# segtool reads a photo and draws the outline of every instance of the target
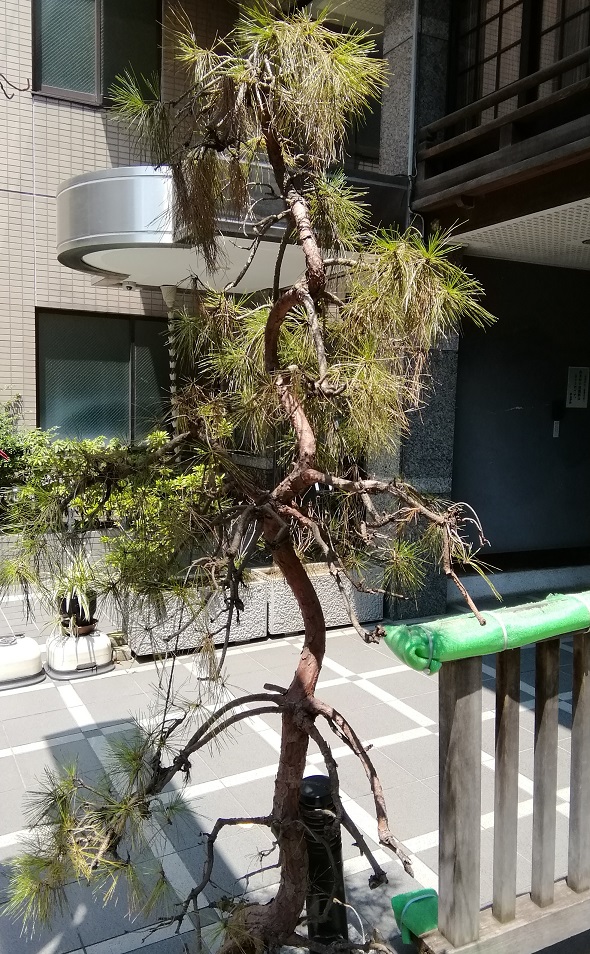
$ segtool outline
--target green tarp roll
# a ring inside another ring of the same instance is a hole
[[[578,594],[550,595],[544,600],[515,607],[481,612],[487,623],[482,627],[473,614],[453,616],[413,625],[399,625],[385,626],[385,642],[394,654],[410,667],[421,671],[438,672],[443,662],[494,653],[577,631],[590,628],[590,590]]]

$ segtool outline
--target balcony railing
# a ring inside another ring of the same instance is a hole
[[[104,283],[146,287],[174,286],[191,289],[196,276],[203,278],[208,286],[223,288],[239,276],[253,246],[257,221],[284,208],[282,200],[277,198],[270,167],[261,162],[257,169],[258,181],[251,193],[256,216],[245,220],[232,215],[228,208],[218,220],[223,254],[216,272],[209,274],[202,254],[175,229],[173,187],[171,172],[164,167],[139,166],[105,169],[75,177],[61,184],[57,194],[57,255],[60,263],[76,270],[92,273]],[[407,179],[354,171],[349,177],[351,184],[364,192],[373,225],[385,227],[404,227],[407,209]],[[234,287],[235,292],[246,293],[265,288],[272,278],[278,246],[286,227],[280,221],[268,229],[251,266]],[[289,244],[284,255],[282,276],[286,285],[294,282],[304,269],[304,260],[298,245]]]
[[[413,207],[418,211],[427,211],[454,202],[464,196],[475,196],[533,177],[548,168],[557,168],[578,160],[590,151],[590,112],[589,108],[590,78],[582,79],[552,93],[526,102],[543,84],[590,62],[590,46],[500,89],[422,128],[419,133],[417,158],[418,172]],[[486,111],[516,97],[521,105],[492,120],[484,120]]]
[[[392,638],[404,641],[413,657],[444,658],[438,640],[453,644],[439,672],[439,880],[438,929],[420,937],[420,954],[449,954],[457,950],[467,954],[530,954],[590,929],[590,633],[581,627],[590,621],[590,594],[586,592],[486,614],[486,627],[480,627],[474,617],[456,617],[412,627],[391,627]],[[517,896],[517,833],[519,814],[519,735],[521,676],[521,648],[508,648],[495,654],[495,713],[493,891],[492,905],[480,911],[480,889],[482,752],[482,655],[459,659],[451,657],[478,651],[474,644],[492,627],[488,638],[495,645],[533,647],[535,656],[534,742],[534,770],[532,786],[532,845],[530,855],[530,893]],[[566,879],[555,880],[557,809],[567,812],[567,806],[557,801],[559,713],[571,713],[571,745],[568,861]],[[573,669],[571,703],[560,696],[560,652]],[[396,651],[406,662],[410,660],[397,643]],[[570,631],[557,636],[561,627]]]

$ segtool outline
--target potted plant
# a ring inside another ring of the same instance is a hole
[[[54,592],[56,607],[60,614],[62,628],[71,635],[89,635],[94,629],[97,621],[95,617],[97,602],[96,580],[97,576],[96,567],[90,564],[86,557],[82,555],[76,555],[70,564],[57,579]]]

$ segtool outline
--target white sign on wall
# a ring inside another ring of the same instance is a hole
[[[568,368],[566,408],[588,408],[588,400],[590,377],[590,367],[572,367]]]

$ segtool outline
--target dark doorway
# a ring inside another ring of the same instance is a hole
[[[460,342],[452,498],[469,502],[478,512],[495,554],[590,547],[590,409],[567,406],[568,367],[590,367],[590,273],[487,259],[465,259],[465,266],[482,281],[487,294],[486,305],[498,318],[497,324],[485,333],[467,328]]]

